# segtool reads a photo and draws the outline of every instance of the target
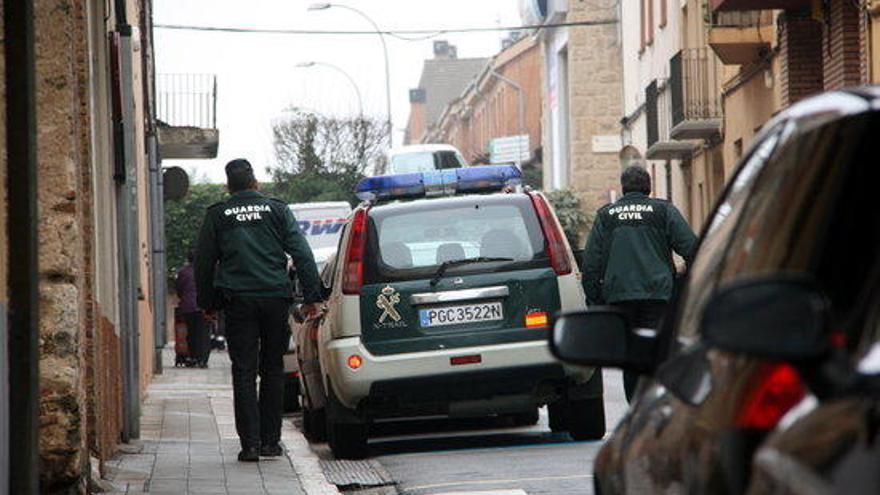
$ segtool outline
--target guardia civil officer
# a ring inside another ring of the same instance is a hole
[[[588,239],[582,267],[584,289],[588,305],[613,305],[626,313],[630,325],[634,328],[658,328],[673,291],[676,268],[673,262],[673,251],[690,263],[696,244],[696,236],[675,206],[667,201],[649,197],[651,190],[651,178],[642,166],[634,165],[624,170],[621,176],[623,196],[617,201],[598,210]],[[638,375],[633,372],[624,372],[624,382],[627,400],[631,399],[638,382]]]
[[[225,311],[227,343],[232,364],[235,422],[242,449],[238,457],[239,461],[248,462],[258,461],[260,456],[279,456],[283,453],[280,444],[284,380],[283,373],[283,352],[288,348],[289,332],[287,321],[292,292],[285,253],[292,257],[304,296],[303,313],[313,316],[318,312],[320,298],[319,277],[312,253],[286,203],[265,196],[259,192],[251,164],[245,159],[235,159],[225,165],[229,198],[208,208],[200,233],[195,259],[199,307]],[[259,396],[255,385],[258,372],[260,377]]]

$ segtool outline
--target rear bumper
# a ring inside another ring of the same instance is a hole
[[[446,414],[459,410],[468,410],[479,415],[479,402],[484,402],[483,409],[502,408],[522,408],[525,401],[535,405],[558,393],[566,385],[576,386],[587,382],[593,373],[593,369],[565,367],[552,357],[545,340],[381,356],[373,355],[364,347],[358,337],[333,340],[328,343],[325,371],[331,379],[336,395],[345,407],[366,409],[373,412],[375,416],[398,415],[409,415],[416,412]],[[451,364],[452,357],[480,355],[480,363],[458,365]],[[361,356],[363,364],[358,370],[351,370],[346,361],[353,355]],[[503,401],[500,397],[520,397],[519,401]]]

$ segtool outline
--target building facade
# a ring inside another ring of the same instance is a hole
[[[531,35],[518,39],[508,39],[506,48],[489,60],[461,94],[444,108],[437,122],[421,141],[428,143],[447,143],[456,146],[470,163],[490,163],[490,144],[496,139],[529,136],[522,144],[523,150],[519,164],[540,167],[541,141],[541,53],[537,39]]]
[[[545,190],[571,189],[579,198],[584,209],[593,212],[619,195],[620,152],[622,147],[619,122],[622,111],[621,35],[617,0],[598,0],[590,2],[572,0],[522,1],[526,23],[584,23],[576,26],[544,28],[538,34],[544,61],[542,80],[542,134]]]
[[[154,373],[162,371],[156,352],[165,345],[165,277],[164,273],[161,156],[155,114],[151,0],[0,0],[4,21],[0,63],[0,183],[0,337],[0,346],[11,358],[0,367],[0,396],[0,460],[0,493],[86,493],[91,472],[115,453],[119,444],[139,437],[141,399]]]
[[[427,136],[433,130],[446,106],[460,96],[467,86],[486,64],[487,58],[458,58],[456,47],[443,40],[437,40],[433,44],[434,58],[425,60],[418,87],[410,90],[410,113],[404,137],[404,144],[412,144],[426,142]]]

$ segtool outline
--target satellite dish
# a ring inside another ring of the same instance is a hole
[[[179,200],[186,196],[189,188],[189,179],[188,175],[184,169],[180,167],[175,166],[163,169],[164,200]]]

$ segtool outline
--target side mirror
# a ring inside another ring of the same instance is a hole
[[[328,300],[332,292],[332,288],[327,286],[322,283],[321,286],[321,297],[323,301],[324,301]]]
[[[828,350],[828,339],[826,333],[829,317],[829,302],[815,284],[803,278],[778,276],[734,283],[722,289],[709,300],[703,314],[701,328],[705,340],[711,345],[723,350],[759,357],[783,360],[796,360],[819,356]]]
[[[630,329],[624,313],[614,308],[606,307],[596,307],[583,311],[563,314],[558,317],[554,325],[550,341],[551,352],[560,360],[566,363],[602,367],[613,367],[642,372],[649,371],[653,365],[657,339],[657,331],[652,329]]]

